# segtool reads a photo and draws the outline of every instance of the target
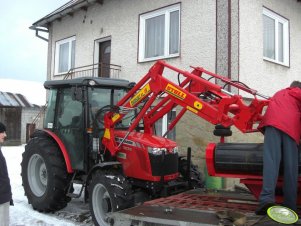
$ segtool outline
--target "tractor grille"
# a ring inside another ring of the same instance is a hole
[[[175,154],[171,154],[159,155],[149,154],[150,162],[151,162],[152,174],[154,176],[162,176],[177,173],[178,171],[178,155],[177,153]]]

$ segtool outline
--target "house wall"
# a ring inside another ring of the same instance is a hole
[[[57,41],[72,36],[76,35],[76,46],[75,67],[92,64],[94,55],[94,41],[102,38],[111,37],[111,63],[122,66],[121,77],[132,81],[136,81],[146,73],[154,62],[141,63],[137,63],[138,48],[139,14],[147,12],[179,2],[178,0],[168,0],[164,1],[156,0],[152,1],[144,0],[126,0],[122,1],[115,0],[105,1],[103,5],[97,4],[90,6],[86,12],[82,10],[77,12],[72,16],[66,16],[60,21],[55,21],[50,29],[50,37],[51,54],[49,63],[51,76],[54,70],[54,61],[55,41]],[[215,42],[216,35],[215,26],[215,1],[208,0],[198,1],[193,1],[185,0],[181,2],[181,38],[180,57],[166,60],[171,64],[175,66],[186,70],[190,70],[189,65],[202,66],[212,71],[215,71]]]
[[[300,46],[301,34],[301,3],[294,0],[261,0],[255,1],[249,0],[239,1],[240,16],[239,19],[239,43],[240,47],[239,66],[239,79],[243,82],[262,93],[271,96],[278,90],[287,86],[294,80],[300,80],[301,76],[301,50]],[[280,65],[263,60],[263,37],[262,10],[263,6],[275,12],[289,20],[290,46],[290,66],[288,67]]]

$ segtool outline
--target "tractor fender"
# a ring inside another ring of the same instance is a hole
[[[111,168],[115,166],[121,166],[122,164],[120,162],[116,161],[113,161],[109,162],[105,162],[99,163],[93,166],[88,173],[86,180],[88,183],[90,179],[95,171],[99,169],[107,169]]]
[[[60,149],[63,155],[66,165],[67,171],[68,173],[72,173],[74,172],[72,168],[71,161],[69,157],[69,155],[65,146],[61,140],[56,134],[51,131],[44,129],[40,130],[36,130],[31,136],[31,138],[35,137],[44,136],[44,135],[49,136],[56,142]]]

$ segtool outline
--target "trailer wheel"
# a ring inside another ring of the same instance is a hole
[[[204,179],[203,174],[199,171],[197,166],[193,164],[191,164],[190,167],[190,175],[191,187],[192,189],[203,188],[204,186]],[[188,181],[187,172],[188,163],[187,159],[181,158],[179,158],[179,172],[181,177],[186,181]]]
[[[22,182],[29,204],[31,204],[33,208],[41,212],[50,212],[59,210],[65,207],[71,199],[66,196],[68,186],[70,182],[70,175],[68,175],[62,154],[55,142],[45,137],[37,137],[32,139],[31,139],[25,147],[25,151],[22,155],[21,170]]]
[[[113,219],[109,218],[108,214],[114,212],[134,206],[134,201],[131,186],[124,176],[114,171],[107,172],[105,173],[99,170],[94,173],[92,177],[92,180],[89,186],[89,204],[90,210],[94,224],[98,226],[107,226],[112,225]]]

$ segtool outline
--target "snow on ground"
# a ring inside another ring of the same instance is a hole
[[[92,225],[88,205],[84,203],[82,198],[78,199],[74,199],[63,209],[57,212],[53,213],[40,213],[34,210],[31,205],[29,205],[23,189],[21,175],[21,168],[22,154],[24,150],[24,145],[19,146],[3,146],[1,149],[4,156],[5,156],[8,168],[8,171],[11,183],[14,203],[14,206],[11,206],[10,211],[10,225],[13,226],[72,226],[83,226],[83,225],[87,226]],[[80,189],[76,186],[75,189],[77,191]]]

